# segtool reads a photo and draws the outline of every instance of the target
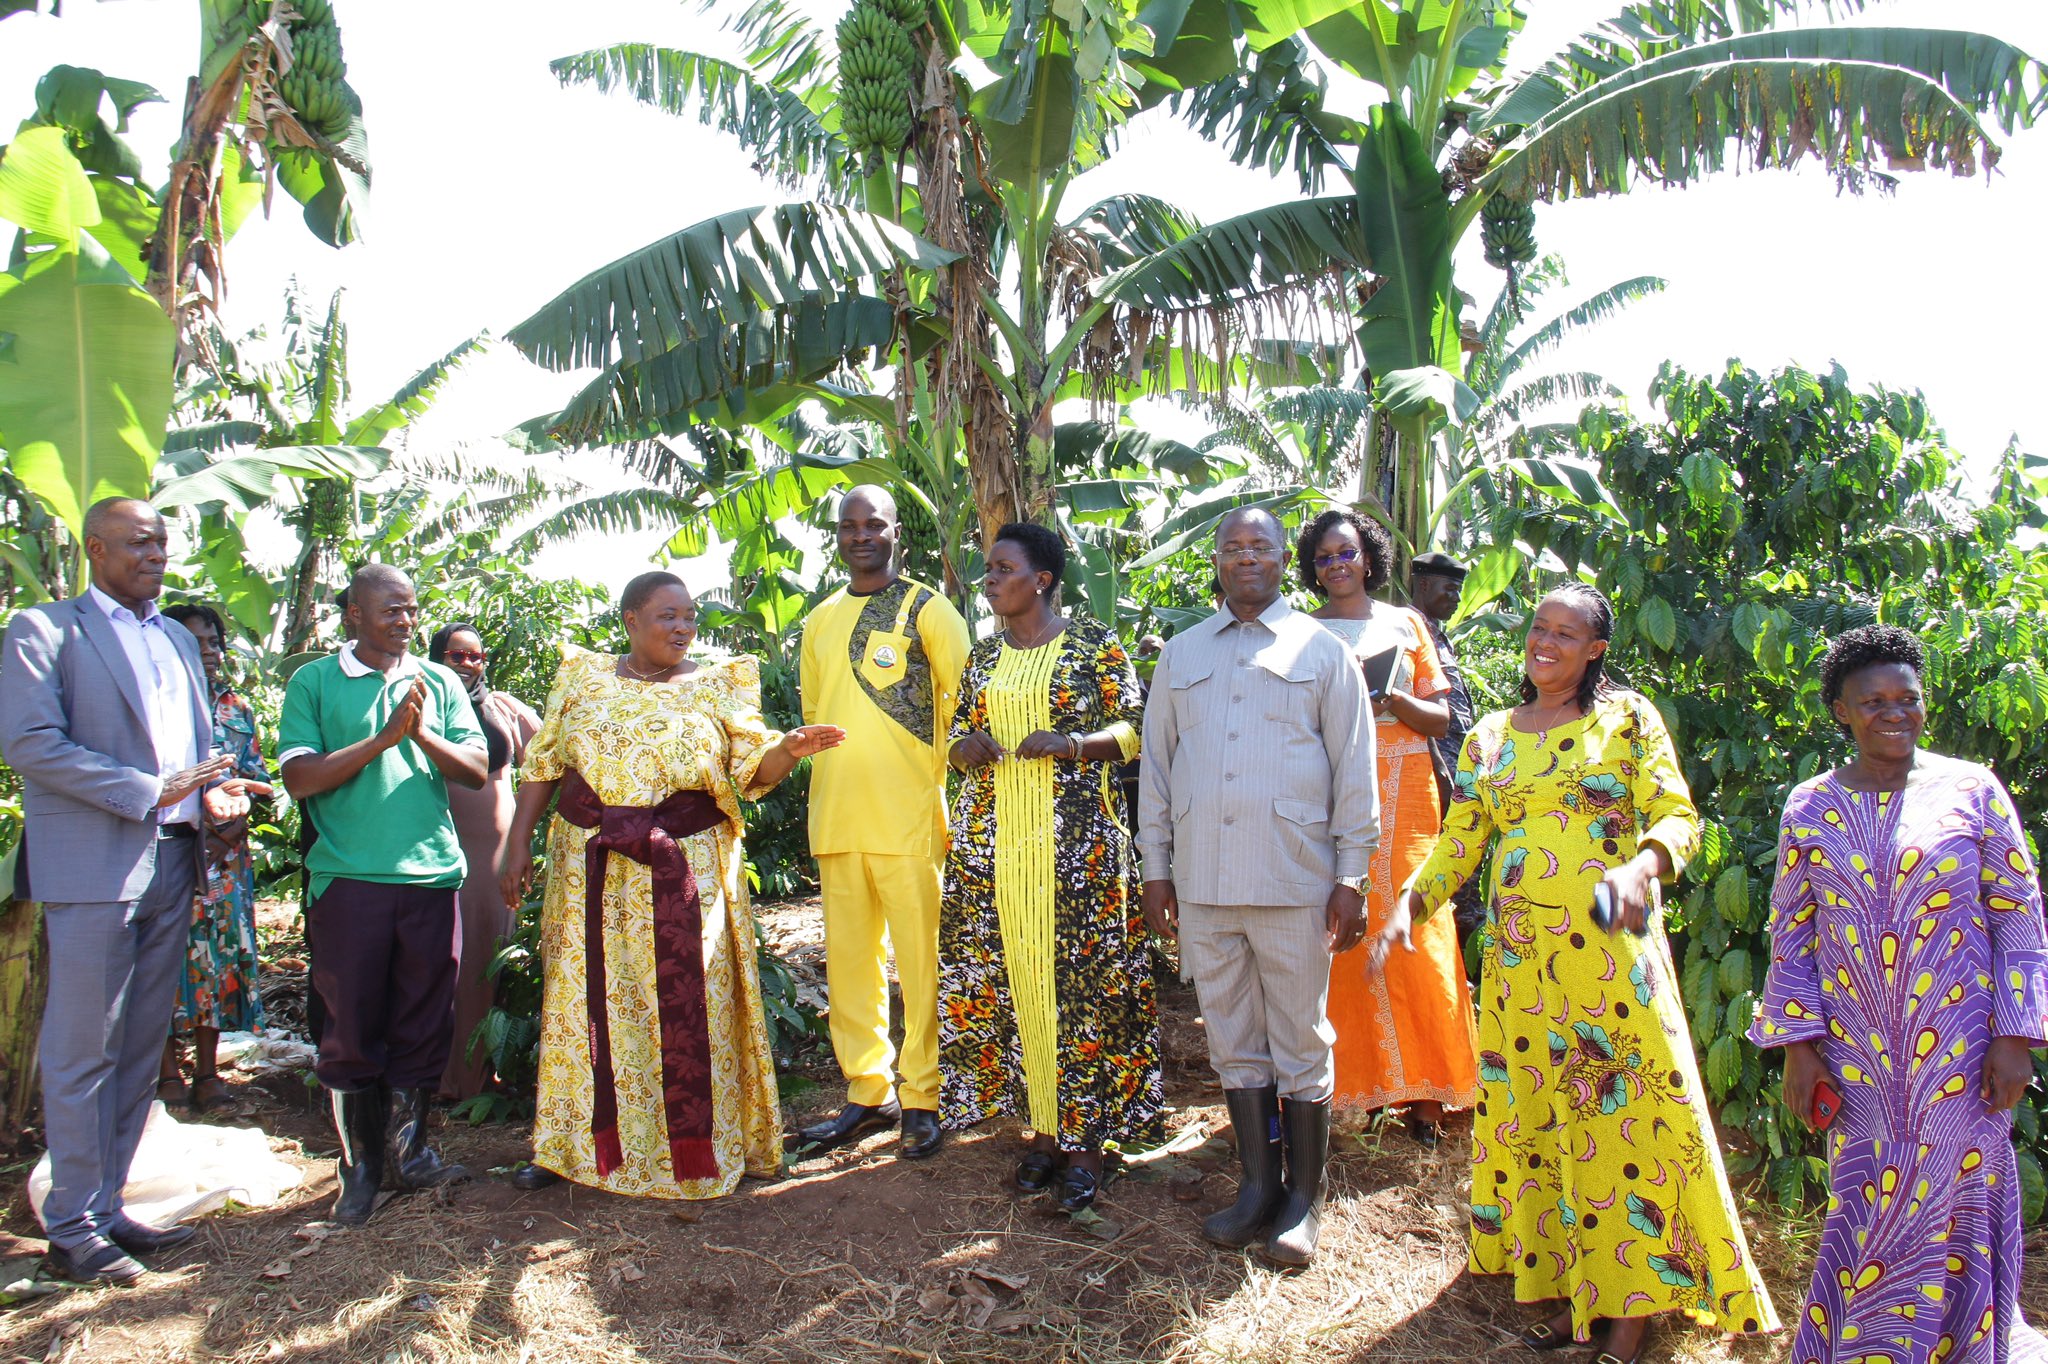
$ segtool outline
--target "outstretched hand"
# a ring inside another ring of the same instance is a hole
[[[802,759],[838,746],[846,739],[846,731],[840,726],[819,724],[807,724],[785,732],[782,742],[793,758]]]

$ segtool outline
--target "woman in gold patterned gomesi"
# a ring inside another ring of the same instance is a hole
[[[631,649],[618,659],[568,648],[528,754],[500,876],[507,903],[520,904],[533,872],[531,836],[552,801],[559,804],[549,835],[549,874],[542,913],[543,1015],[532,1163],[513,1173],[515,1186],[536,1190],[566,1179],[622,1195],[710,1199],[732,1191],[743,1174],[774,1175],[782,1149],[775,1077],[759,986],[742,850],[740,800],[756,798],[785,778],[798,760],[838,745],[845,732],[834,725],[806,725],[778,735],[762,722],[758,661],[695,662],[696,607],[680,578],[652,571],[627,584],[620,606]]]

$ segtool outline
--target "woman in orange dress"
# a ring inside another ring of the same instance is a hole
[[[1382,830],[1368,875],[1368,943],[1385,921],[1396,893],[1426,859],[1439,833],[1441,814],[1431,752],[1432,741],[1448,730],[1448,687],[1427,626],[1414,611],[1372,597],[1388,581],[1394,556],[1386,528],[1349,510],[1332,509],[1308,524],[1299,538],[1296,561],[1302,584],[1326,603],[1312,614],[1350,646],[1362,665],[1392,650],[1395,658],[1384,687],[1373,692]],[[1335,1030],[1335,1108],[1368,1111],[1405,1107],[1410,1131],[1424,1146],[1436,1146],[1445,1109],[1471,1107],[1478,1085],[1474,1014],[1454,926],[1445,915],[1417,927],[1414,954],[1401,954],[1381,976],[1369,971],[1364,946],[1338,956],[1333,963],[1327,1013]]]

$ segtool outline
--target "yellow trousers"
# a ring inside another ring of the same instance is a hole
[[[848,852],[818,857],[825,932],[830,1034],[837,1060],[848,1081],[848,1102],[877,1107],[890,1099],[893,1065],[900,1078],[897,1097],[903,1108],[938,1109],[940,1088],[937,1035],[937,938],[941,893],[941,868],[929,858]],[[891,1045],[885,954],[893,947],[904,1010],[904,1035],[900,1056]]]

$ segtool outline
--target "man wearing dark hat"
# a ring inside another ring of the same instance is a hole
[[[1447,808],[1450,796],[1449,777],[1456,772],[1463,740],[1473,723],[1474,709],[1470,691],[1443,627],[1457,612],[1465,578],[1469,567],[1443,552],[1431,551],[1415,556],[1411,562],[1409,592],[1411,604],[1426,620],[1450,689],[1445,697],[1451,714],[1445,735],[1434,741],[1440,761],[1437,766],[1441,801]],[[1484,916],[1474,879],[1466,884],[1452,906],[1461,940],[1470,934]]]
[[[1443,552],[1431,551],[1415,556],[1411,562],[1410,602],[1427,620],[1443,670],[1452,687],[1447,697],[1450,710],[1450,725],[1445,735],[1434,741],[1447,769],[1456,772],[1459,749],[1475,718],[1471,695],[1444,629],[1444,624],[1455,615],[1469,568]]]

